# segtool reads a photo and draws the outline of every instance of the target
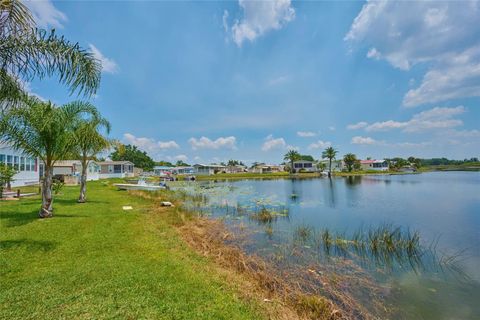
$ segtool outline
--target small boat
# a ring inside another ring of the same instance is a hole
[[[144,180],[146,179],[140,179],[137,184],[133,184],[127,183],[113,184],[121,190],[139,190],[152,191],[163,190],[168,188],[166,184],[164,183],[160,183],[159,185],[149,184]]]

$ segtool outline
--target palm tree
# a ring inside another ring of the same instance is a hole
[[[335,159],[335,158],[337,154],[339,152],[332,147],[329,147],[325,149],[325,150],[322,154],[322,158],[328,158],[329,160],[329,171],[328,175],[330,178],[331,174],[331,168],[332,160]]]
[[[101,132],[103,130],[108,134],[110,130],[110,123],[96,112],[93,117],[80,119],[74,126],[75,146],[74,155],[80,158],[82,168],[80,180],[80,193],[78,202],[83,204],[86,200],[86,192],[87,170],[91,160],[100,152],[108,148],[112,143],[109,139],[102,135]],[[96,109],[94,106],[86,102],[81,102],[78,104],[90,109]]]
[[[355,165],[358,160],[357,159],[356,155],[351,153],[347,153],[349,154],[345,154],[343,159],[347,168],[349,172],[351,172]]]
[[[74,128],[75,124],[79,122],[79,119],[86,115],[97,115],[96,109],[87,104],[76,102],[71,103],[58,107],[49,102],[45,102],[35,97],[27,97],[23,102],[21,107],[7,109],[0,119],[0,141],[5,142],[13,148],[33,157],[38,157],[44,163],[45,175],[42,182],[42,205],[38,215],[42,218],[53,216],[53,206],[52,185],[53,167],[56,161],[64,158],[73,151],[76,142]]]
[[[77,90],[79,94],[83,92],[86,95],[94,94],[100,83],[101,63],[94,57],[92,53],[83,49],[76,43],[69,42],[62,36],[58,36],[54,30],[49,31],[37,29],[34,21],[28,8],[18,0],[0,0],[0,110],[4,109],[16,102],[20,102],[25,94],[21,84],[21,80],[28,81],[36,77],[41,78],[57,74],[60,82],[70,87],[71,93]]]
[[[290,172],[293,173],[295,172],[293,165],[293,162],[298,160],[302,157],[301,156],[296,150],[290,149],[284,156],[284,160],[286,161],[290,161]]]

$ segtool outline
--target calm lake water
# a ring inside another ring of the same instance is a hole
[[[358,254],[334,251],[329,253],[337,264],[346,261],[355,263],[378,283],[384,290],[380,296],[385,303],[395,307],[396,311],[388,316],[394,319],[480,319],[480,172],[434,172],[429,173],[406,175],[385,175],[306,179],[250,180],[200,183],[194,186],[195,193],[205,195],[206,202],[195,205],[206,214],[224,218],[227,224],[233,231],[248,230],[248,240],[243,245],[246,251],[269,257],[278,255],[278,248],[290,248],[299,234],[303,236],[302,249],[309,258],[296,259],[295,263],[311,265],[311,258],[317,256],[324,265],[333,262],[325,259],[325,253],[315,255],[315,235],[319,237],[325,230],[350,240],[358,230],[365,234],[378,227],[387,225],[394,229],[398,227],[404,233],[418,231],[423,250],[421,267],[408,267],[409,263],[393,263],[382,268],[381,264],[391,259],[375,259],[373,264],[365,263],[365,258],[360,259]],[[251,216],[266,208],[275,214],[275,219],[261,222]],[[336,267],[335,272],[343,272]]]

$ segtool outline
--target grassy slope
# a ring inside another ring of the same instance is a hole
[[[232,286],[227,284],[220,274],[212,273],[211,262],[192,252],[181,240],[173,227],[149,210],[149,203],[104,185],[100,182],[89,183],[89,202],[85,204],[75,203],[79,187],[65,187],[55,202],[56,217],[39,221],[35,216],[40,202],[37,197],[8,202],[0,202],[0,319],[43,319],[72,318],[83,319],[98,318],[203,319],[258,319],[257,307],[240,300]],[[121,210],[121,205],[132,205],[135,209],[127,213]]]

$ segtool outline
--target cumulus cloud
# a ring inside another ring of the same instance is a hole
[[[67,22],[67,16],[53,5],[52,1],[46,0],[41,1],[26,1],[25,4],[30,10],[35,21],[40,28],[63,28],[63,23]]]
[[[111,59],[104,56],[100,50],[96,48],[93,44],[89,44],[90,49],[94,57],[101,62],[102,66],[102,72],[111,73],[117,73],[118,71],[118,66],[115,61]]]
[[[265,140],[265,141],[262,146],[262,151],[269,151],[277,149],[283,149],[287,148],[287,144],[286,143],[284,139],[285,138],[274,138],[273,135],[269,135]],[[294,147],[289,146],[288,147],[292,148]]]
[[[480,96],[480,57],[478,43],[480,36],[480,28],[475,27],[480,19],[480,2],[476,1],[449,2],[445,1],[369,1],[363,7],[358,15],[354,20],[349,31],[344,39],[352,44],[359,44],[369,49],[366,57],[374,59],[384,59],[394,67],[403,70],[408,70],[417,64],[428,63],[428,70],[418,88],[410,90],[405,96],[403,102],[405,106],[412,107],[428,103],[433,103],[458,98]]]
[[[302,137],[313,137],[317,135],[317,133],[309,131],[297,131],[297,136]]]
[[[180,161],[187,162],[188,158],[188,156],[183,154],[181,154],[174,157],[174,159],[178,161]]]
[[[240,47],[246,40],[253,42],[255,39],[272,30],[279,30],[287,23],[291,21],[295,18],[295,11],[291,4],[291,0],[259,1],[239,0],[239,5],[243,11],[243,16],[240,20],[236,20],[230,30],[233,41]],[[228,28],[227,24],[228,12],[225,10],[223,18],[224,27]]]
[[[466,112],[466,108],[462,106],[452,107],[453,108],[443,107],[437,107],[414,115],[410,120],[402,122],[391,120],[380,122],[376,122],[365,127],[365,131],[385,131],[395,129],[403,129],[404,132],[417,132],[435,129],[442,129],[451,128],[463,125],[462,119],[454,119],[455,116],[460,115]]]
[[[369,124],[366,122],[362,121],[360,122],[359,122],[355,124],[353,124],[347,125],[347,129],[350,130],[354,130],[364,128]]]
[[[130,133],[125,133],[122,140],[128,144],[132,144],[145,151],[156,155],[160,151],[170,149],[178,149],[179,145],[173,140],[169,141],[156,141],[155,139],[143,137],[137,137]]]
[[[369,145],[379,144],[380,142],[370,137],[368,137],[356,136],[352,138],[351,141],[352,144]]]
[[[313,143],[308,146],[308,149],[312,150],[313,149],[323,149],[331,146],[331,142],[327,141],[318,140],[318,141]]]
[[[202,137],[198,139],[193,137],[188,140],[188,141],[191,146],[193,150],[204,149],[236,149],[236,139],[234,136],[224,137],[220,137],[215,140],[212,140],[206,137],[202,136]]]

